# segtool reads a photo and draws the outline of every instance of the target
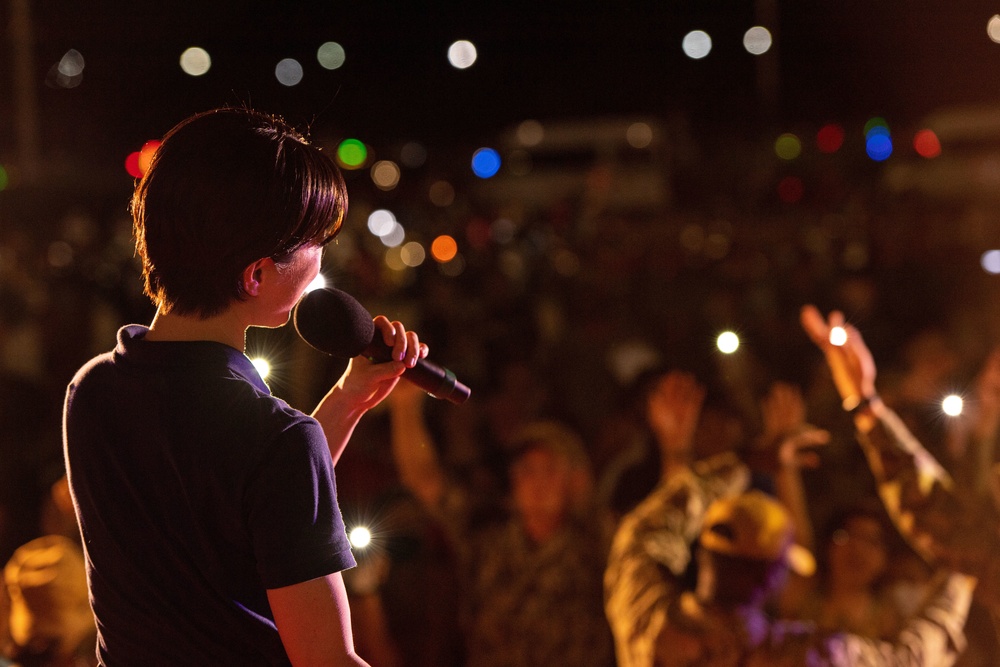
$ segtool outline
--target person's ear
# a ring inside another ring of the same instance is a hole
[[[274,264],[272,258],[263,258],[246,267],[241,277],[244,293],[250,296],[258,296],[268,263]]]

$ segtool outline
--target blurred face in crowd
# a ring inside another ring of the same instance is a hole
[[[573,485],[573,468],[569,460],[564,456],[559,455],[545,447],[538,446],[528,450],[517,458],[512,465],[510,471],[513,502],[518,513],[522,518],[552,521],[563,521],[569,510]]]
[[[833,533],[828,550],[831,583],[858,586],[870,586],[884,573],[887,563],[887,550],[883,529],[880,522],[874,518],[859,516],[849,518],[844,525]]]

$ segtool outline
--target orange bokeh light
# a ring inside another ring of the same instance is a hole
[[[941,155],[941,145],[939,140],[935,133],[929,129],[922,129],[915,134],[913,144],[915,151],[924,158],[933,158]]]
[[[434,239],[431,245],[431,253],[435,260],[441,263],[445,263],[451,261],[457,254],[458,249],[457,244],[454,238],[448,235],[441,235]]]

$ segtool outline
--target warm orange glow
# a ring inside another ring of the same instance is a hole
[[[434,239],[431,246],[431,253],[435,260],[440,263],[445,263],[451,261],[456,256],[458,249],[456,241],[450,235],[441,235]]]

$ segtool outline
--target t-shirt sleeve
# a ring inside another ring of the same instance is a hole
[[[310,419],[293,424],[278,435],[249,481],[245,498],[248,527],[260,577],[265,588],[271,589],[292,585],[352,567],[356,564],[346,534],[344,522],[337,501],[335,476],[325,438],[319,425]]]

